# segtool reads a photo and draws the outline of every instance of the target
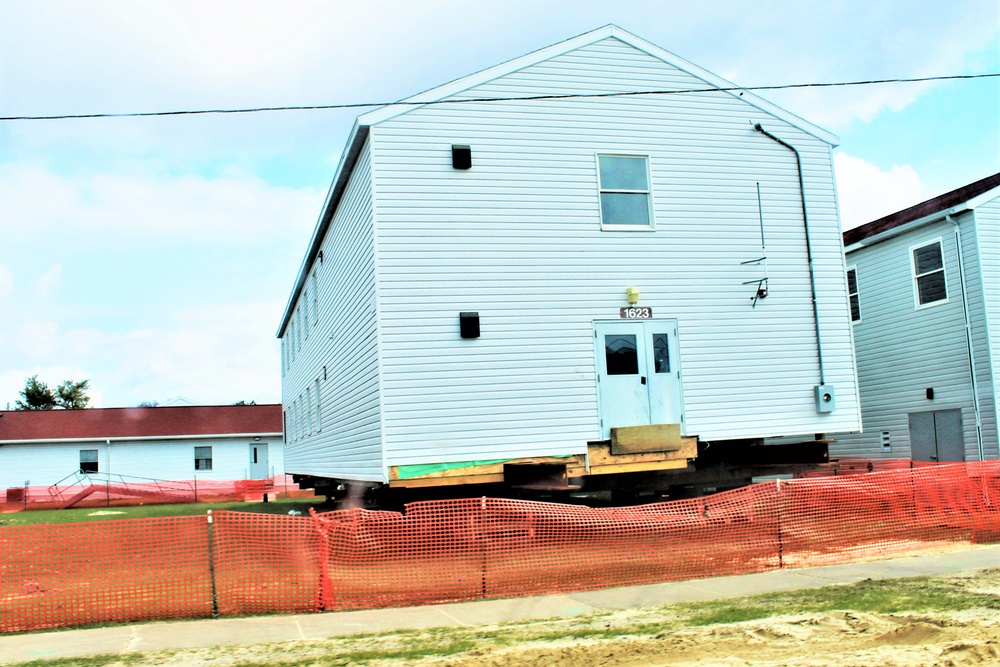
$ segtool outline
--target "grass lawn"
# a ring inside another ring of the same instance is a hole
[[[317,511],[326,511],[333,508],[324,506],[321,499],[304,500],[298,499],[279,499],[268,503],[256,502],[197,503],[187,504],[144,505],[103,508],[78,508],[62,510],[30,510],[26,512],[5,513],[0,515],[0,526],[20,526],[82,522],[115,519],[185,516],[194,516],[203,515],[209,510],[217,511],[222,510],[287,515],[291,510],[307,514],[310,507],[315,507]]]

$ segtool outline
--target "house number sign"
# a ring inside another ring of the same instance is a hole
[[[624,307],[620,309],[620,319],[648,319],[652,318],[652,310],[648,307]]]

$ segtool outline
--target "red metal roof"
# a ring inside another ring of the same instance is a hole
[[[844,246],[847,246],[910,222],[948,209],[966,202],[997,187],[1000,187],[1000,173],[998,173],[926,201],[847,231],[843,235]]]
[[[166,437],[210,435],[282,433],[282,404],[265,404],[258,405],[151,407],[31,411],[0,411],[0,442],[49,440]]]

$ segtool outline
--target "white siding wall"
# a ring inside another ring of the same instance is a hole
[[[829,145],[725,93],[429,106],[375,125],[371,135],[375,183],[384,431],[388,465],[582,452],[586,441],[599,438],[592,321],[617,318],[628,286],[636,286],[657,317],[678,319],[687,431],[708,440],[857,430],[859,421],[842,255]],[[697,87],[704,83],[612,38],[468,90],[466,97]],[[657,229],[654,233],[601,231],[595,153],[618,151],[649,154]],[[833,415],[817,415],[813,392],[819,376],[795,155],[752,129],[751,120],[796,146],[803,155],[828,382],[836,387],[838,408]],[[751,309],[754,287],[740,284],[760,276],[761,268],[739,264],[761,256],[756,185],[761,184],[771,295]],[[479,311],[483,337],[472,341],[458,338],[458,312]],[[469,172],[451,169],[450,145],[471,144],[474,164]]]
[[[976,322],[977,368],[982,409],[992,420],[984,420],[984,439],[993,447],[987,447],[987,456],[1000,456],[1000,437],[997,424],[1000,411],[1000,335],[1000,196],[975,208],[976,238],[978,242],[980,265],[980,278],[983,288],[984,317]]]
[[[864,434],[838,436],[838,443],[831,446],[831,455],[853,455],[880,458],[910,458],[909,412],[962,409],[966,460],[979,459],[965,320],[954,225],[944,220],[849,253],[846,264],[856,265],[862,321],[854,325],[860,387]],[[915,303],[911,248],[940,238],[944,254],[948,301],[917,309]],[[981,285],[972,214],[967,212],[957,218],[961,223],[969,304],[977,340],[977,365],[985,368],[985,338],[983,334]],[[882,431],[890,431],[892,450],[883,454],[880,441]],[[989,432],[995,433],[995,410],[984,412]],[[934,399],[926,399],[926,388],[934,389]],[[987,449],[987,456],[996,451],[994,434],[992,448]]]
[[[301,315],[294,317],[283,338],[287,357],[294,356],[283,375],[282,393],[286,422],[286,467],[288,472],[338,478],[366,480],[383,478],[379,415],[378,362],[370,168],[370,156],[367,144],[361,153],[322,245],[323,261],[315,260],[296,306]]]
[[[213,438],[178,440],[112,441],[110,448],[106,441],[44,444],[0,445],[0,489],[21,486],[29,479],[32,486],[48,486],[58,482],[79,470],[79,451],[83,449],[98,449],[99,472],[164,480],[186,480],[199,479],[225,481],[249,478],[250,445],[253,441],[253,437],[243,438]],[[275,475],[284,474],[281,438],[262,438],[268,445],[269,466]],[[194,447],[212,446],[213,470],[194,470]]]

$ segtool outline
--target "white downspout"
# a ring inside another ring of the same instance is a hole
[[[964,267],[962,238],[959,223],[948,214],[944,218],[954,226],[960,279],[968,351],[969,357],[974,410],[978,449],[980,461],[985,459],[981,414],[978,386],[975,364],[975,355]]]

